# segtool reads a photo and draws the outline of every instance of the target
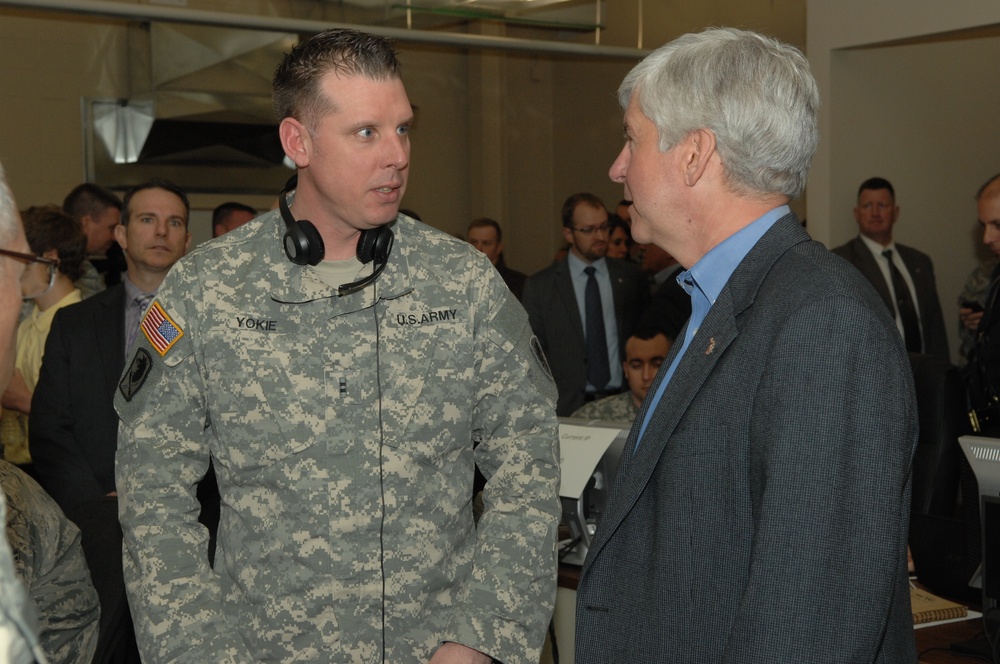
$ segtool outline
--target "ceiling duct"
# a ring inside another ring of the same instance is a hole
[[[117,163],[195,164],[225,166],[255,166],[280,164],[284,158],[271,105],[271,76],[275,65],[296,41],[298,35],[191,25],[135,22],[129,25],[129,69],[131,96],[114,107],[94,113],[95,131]]]

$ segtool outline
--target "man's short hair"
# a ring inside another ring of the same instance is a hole
[[[998,173],[985,182],[977,191],[975,198],[977,203],[985,196],[993,197],[1000,194],[1000,173]]]
[[[258,213],[256,209],[249,205],[234,201],[230,201],[219,205],[213,210],[212,221],[212,227],[224,223],[232,213],[239,211],[245,212],[256,217]]]
[[[714,133],[729,189],[740,195],[783,194],[795,199],[805,188],[808,170],[818,142],[817,116],[819,92],[804,55],[796,48],[761,34],[729,28],[718,28],[683,36],[657,49],[629,72],[617,91],[623,109],[635,93],[639,109],[657,127],[660,151],[667,151],[695,130],[708,129]]]
[[[83,273],[83,263],[86,257],[87,239],[83,232],[81,223],[66,213],[57,205],[31,206],[21,213],[26,239],[33,253],[40,256],[52,250],[56,251],[59,260],[58,271],[75,282]]]
[[[888,190],[894,201],[895,199],[895,195],[893,186],[887,179],[879,177],[872,177],[862,182],[858,189],[858,193],[857,194],[859,199],[862,192],[868,190]]]
[[[660,325],[644,324],[636,328],[631,334],[629,338],[633,338],[634,337],[644,341],[652,340],[659,335],[663,335],[668,341],[673,342],[672,336],[664,329]]]
[[[278,122],[288,117],[295,118],[311,129],[317,120],[336,108],[337,100],[327,99],[320,89],[320,80],[331,70],[344,77],[362,76],[378,82],[401,77],[401,67],[391,41],[382,37],[351,29],[328,29],[298,44],[285,56],[276,68],[272,83],[273,107]]]
[[[588,193],[576,193],[567,198],[562,207],[561,214],[563,226],[572,228],[573,220],[573,214],[578,205],[584,203],[594,208],[605,209],[603,201],[595,195]]]
[[[473,220],[468,226],[466,235],[468,236],[468,232],[475,228],[489,227],[494,229],[496,233],[496,239],[498,243],[502,242],[502,231],[499,222],[490,218],[485,217],[481,217]]]
[[[122,215],[121,224],[126,227],[130,218],[131,210],[130,206],[134,195],[141,191],[151,189],[162,189],[174,194],[180,198],[184,205],[185,211],[184,224],[187,229],[190,213],[190,204],[188,198],[183,190],[173,183],[167,180],[158,178],[153,178],[144,183],[134,187],[128,190],[123,198]]]
[[[122,202],[116,195],[100,186],[92,183],[83,183],[78,185],[65,197],[62,208],[64,212],[79,221],[85,216],[89,215],[95,217],[99,215],[108,208],[112,207],[120,211],[122,207]]]

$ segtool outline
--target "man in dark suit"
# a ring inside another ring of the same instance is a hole
[[[542,345],[558,389],[557,415],[568,416],[587,402],[621,392],[624,384],[621,363],[624,356],[622,347],[631,334],[649,299],[648,283],[638,267],[630,262],[606,257],[608,242],[608,214],[602,202],[593,194],[581,193],[569,197],[562,207],[563,235],[570,247],[567,259],[553,264],[527,279],[522,300],[534,332]]]
[[[643,249],[641,267],[644,272],[652,277],[652,296],[649,304],[640,319],[639,327],[657,327],[663,330],[671,340],[675,339],[691,314],[691,298],[677,280],[682,268],[672,256],[654,244],[646,244]]]
[[[858,205],[854,209],[854,216],[859,228],[859,237],[831,250],[854,264],[872,284],[896,320],[897,326],[910,352],[924,353],[950,360],[946,330],[936,287],[933,264],[929,256],[915,249],[893,242],[893,227],[899,216],[899,208],[895,203],[893,184],[883,178],[875,177],[867,180],[860,185],[858,193]]]
[[[609,172],[633,202],[631,215],[635,239],[660,245],[687,269],[682,278],[692,296],[693,314],[663,364],[630,433],[616,481],[581,574],[576,611],[576,663],[669,661],[673,663],[826,662],[915,662],[906,562],[912,452],[917,438],[915,401],[907,355],[892,321],[873,289],[858,273],[808,237],[786,203],[802,191],[817,141],[818,90],[800,51],[759,34],[719,28],[682,37],[654,52],[632,70],[618,91],[625,113],[626,145]]]
[[[47,340],[39,381],[33,395],[29,425],[30,447],[42,486],[81,529],[84,549],[101,601],[102,611],[98,650],[94,662],[139,662],[139,658],[126,601],[121,560],[121,531],[117,521],[116,492],[114,471],[119,419],[113,406],[130,341],[134,343],[141,314],[173,264],[185,254],[191,240],[187,228],[189,205],[184,193],[170,183],[156,179],[125,194],[121,224],[115,227],[115,236],[124,253],[128,268],[124,281],[80,303],[60,310],[54,319]]]
[[[498,272],[508,288],[518,300],[522,299],[523,291],[526,275],[507,266],[503,252],[503,236],[501,227],[497,221],[483,216],[472,221],[467,229],[466,240],[475,248],[487,256]]]
[[[115,492],[114,460],[117,443],[118,421],[112,402],[123,369],[129,341],[134,341],[145,298],[154,294],[171,267],[185,253],[190,242],[187,198],[170,183],[156,181],[131,192],[123,207],[122,223],[114,228],[117,241],[124,249],[128,270],[123,282],[73,307],[65,307],[53,321],[46,345],[40,378],[32,400],[32,417],[29,425],[31,453],[38,457],[40,483],[64,510]]]

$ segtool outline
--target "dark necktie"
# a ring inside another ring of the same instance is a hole
[[[922,346],[920,326],[915,306],[909,289],[901,273],[892,260],[892,250],[887,249],[881,253],[888,262],[893,288],[895,295],[897,310],[902,323],[907,350],[911,352],[921,353]]]
[[[587,275],[587,282],[585,290],[585,307],[587,378],[588,382],[599,391],[605,388],[610,379],[610,371],[605,327],[599,287],[595,275],[596,269],[592,266],[588,266],[584,270]]]

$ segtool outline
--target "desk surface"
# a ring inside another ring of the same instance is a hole
[[[950,648],[951,644],[969,640],[983,638],[984,634],[981,617],[973,620],[968,620],[915,630],[915,635],[920,664],[969,664],[980,660],[973,657],[952,652]]]

